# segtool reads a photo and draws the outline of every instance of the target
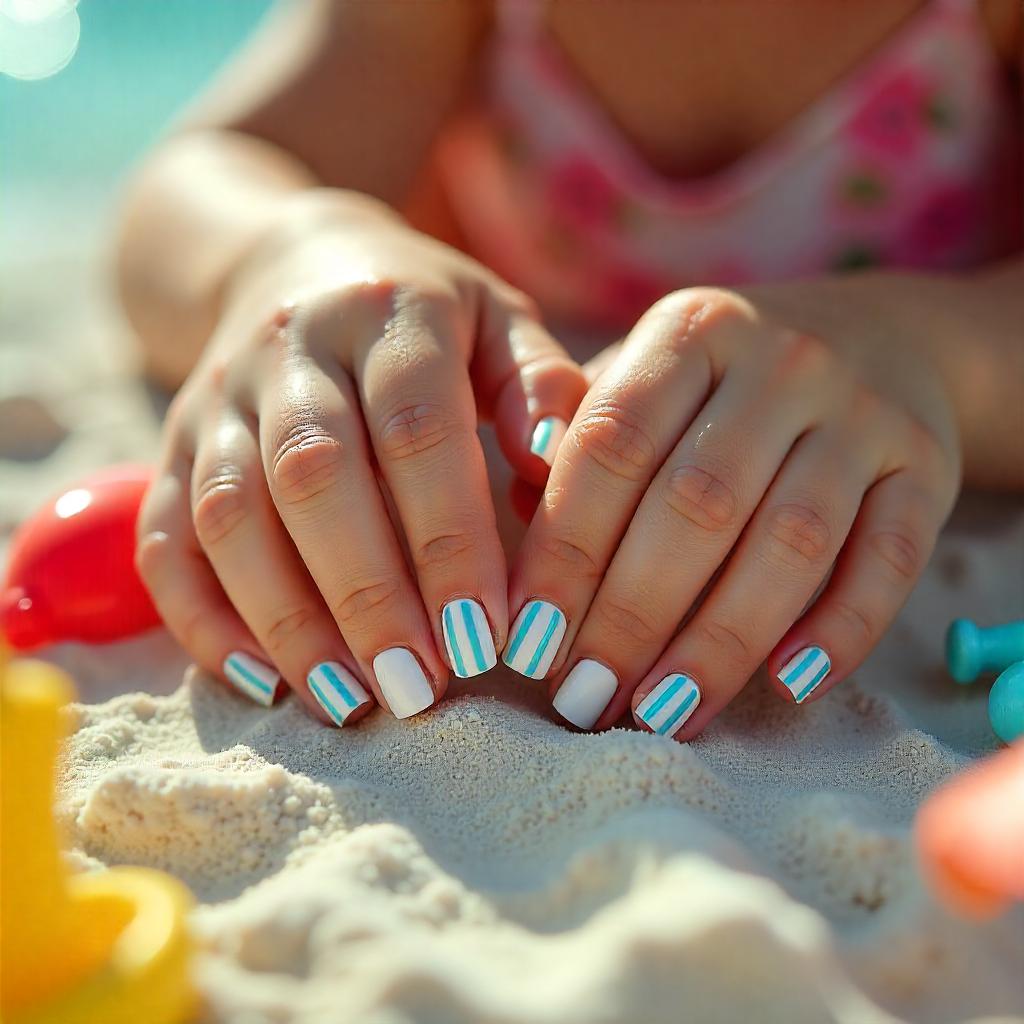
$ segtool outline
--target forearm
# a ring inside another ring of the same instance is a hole
[[[902,372],[901,355],[908,347],[935,366],[954,409],[959,429],[965,482],[973,486],[1024,491],[1024,260],[1018,259],[969,274],[869,273],[742,290],[761,310],[797,328],[817,332],[894,375]]]

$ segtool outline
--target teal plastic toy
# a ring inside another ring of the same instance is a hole
[[[955,681],[962,684],[972,683],[979,675],[1000,672],[1015,663],[1024,660],[1024,619],[983,629],[968,619],[956,619],[949,627],[946,637],[946,658],[948,670]]]
[[[1024,735],[1024,660],[1017,662],[1004,670],[994,683],[989,695],[988,710],[990,722],[995,733],[1006,743],[1011,743]]]

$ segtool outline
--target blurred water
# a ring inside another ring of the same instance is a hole
[[[18,197],[57,185],[74,192],[107,191],[115,185],[126,167],[157,138],[178,109],[193,96],[252,29],[271,4],[271,0],[80,0],[81,38],[78,51],[67,68],[47,80],[24,82],[0,76],[0,185],[5,214],[18,204]]]

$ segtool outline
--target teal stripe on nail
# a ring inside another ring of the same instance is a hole
[[[825,663],[812,680],[796,698],[798,703],[805,699],[809,694],[821,681],[830,669],[830,663],[827,659]]]
[[[451,604],[447,604],[444,610],[445,622],[447,629],[447,635],[449,646],[455,662],[455,670],[460,677],[466,677],[467,673],[457,641],[453,616],[451,610]]]
[[[472,611],[472,604],[469,600],[461,602],[462,616],[471,644],[478,671],[482,672],[486,670],[487,666],[481,646]]]
[[[818,648],[811,648],[805,657],[800,661],[796,667],[789,672],[783,680],[784,683],[788,684],[799,678],[801,674],[805,671],[820,652]]]
[[[540,611],[541,602],[534,602],[527,613],[517,632],[507,657],[507,660],[510,664],[515,658],[517,653]]]
[[[307,680],[315,695],[321,703],[324,708],[331,716],[337,725],[341,725],[343,721],[343,717],[313,679],[311,678]]]
[[[358,705],[348,688],[334,670],[328,664],[324,664],[319,667],[334,688],[350,708],[356,708]]]
[[[687,696],[668,720],[657,730],[659,735],[664,735],[670,732],[679,720],[694,703],[697,700],[698,694],[694,688]]]
[[[525,674],[531,677],[536,670],[550,640],[561,618],[561,614],[558,610],[553,608],[551,617],[540,643],[535,651],[533,656],[526,668]]]
[[[539,454],[545,450],[549,442],[552,435],[554,423],[553,418],[545,418],[537,425],[540,429],[539,434],[535,435],[532,450],[534,454]]]
[[[657,699],[651,707],[647,710],[643,716],[643,721],[648,722],[656,716],[665,706],[672,697],[679,691],[686,681],[687,677],[682,674],[677,674],[673,681]]]
[[[273,692],[269,686],[241,664],[229,656],[228,664],[245,679],[261,691],[269,695]]]

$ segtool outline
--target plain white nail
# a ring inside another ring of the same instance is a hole
[[[512,627],[509,642],[503,655],[504,663],[517,672],[529,678],[539,679],[545,676],[556,655],[566,629],[566,617],[556,606],[543,600],[532,600],[523,606]]]
[[[376,679],[390,709],[396,718],[403,719],[413,716],[431,706],[435,698],[428,679],[415,655],[404,647],[395,647],[381,652],[374,658],[373,668]]]
[[[476,676],[493,668],[497,661],[497,657],[487,617],[480,603],[470,599],[457,599],[446,604],[442,611],[442,629],[450,665],[457,676],[464,678]]]
[[[307,675],[307,686],[318,703],[338,726],[342,726],[349,715],[359,707],[370,702],[370,697],[352,673],[336,662],[324,662],[314,667]]]
[[[550,416],[540,419],[534,429],[531,440],[530,451],[541,458],[550,466],[553,464],[556,452],[568,429],[567,423],[559,417]]]
[[[228,655],[223,664],[224,673],[237,690],[259,704],[268,707],[273,704],[281,678],[277,671],[245,652],[237,651]]]
[[[554,696],[552,704],[561,716],[579,728],[588,729],[598,720],[616,691],[618,684],[617,676],[604,665],[594,660],[584,659],[576,664],[565,679]]]
[[[700,701],[700,691],[694,679],[681,673],[673,673],[663,679],[641,702],[637,707],[636,714],[651,730],[659,735],[673,736],[695,712]]]

